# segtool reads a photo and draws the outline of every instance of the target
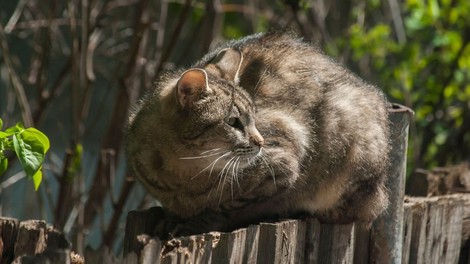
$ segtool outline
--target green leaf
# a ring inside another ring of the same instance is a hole
[[[11,135],[12,134],[5,133],[7,132],[0,131],[0,139],[5,138]]]
[[[0,130],[1,130],[3,126],[3,122],[1,118],[0,119]]]
[[[24,127],[22,123],[20,122],[19,122],[14,126],[6,129],[5,132],[10,134],[19,133],[24,130]]]
[[[2,176],[7,169],[8,165],[8,159],[6,157],[5,158],[1,152],[0,155],[0,176]]]
[[[34,128],[28,128],[21,133],[22,138],[23,138],[28,141],[36,141],[41,143],[44,149],[44,154],[48,151],[50,147],[50,143],[48,137],[40,131]]]
[[[25,138],[23,135],[24,133],[13,135],[13,141],[14,149],[19,159],[20,163],[28,176],[33,177],[37,172],[40,168],[44,159],[45,150],[43,145],[40,141],[32,139],[27,133]]]
[[[32,178],[33,178],[34,186],[35,190],[37,191],[39,186],[40,186],[42,179],[42,165],[39,170],[34,174]]]
[[[75,148],[75,149],[71,163],[68,170],[70,176],[74,174],[81,168],[82,164],[83,145],[81,144],[77,144]]]

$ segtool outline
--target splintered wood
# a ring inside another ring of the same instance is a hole
[[[58,263],[83,263],[82,259],[77,255],[71,252],[71,245],[60,232],[47,225],[45,221],[35,220],[20,221],[12,218],[0,218],[0,263],[49,263],[53,264]]]

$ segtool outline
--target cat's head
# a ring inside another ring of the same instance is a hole
[[[175,109],[172,127],[181,142],[184,146],[182,150],[176,153],[182,153],[179,159],[197,161],[203,165],[221,169],[232,164],[242,168],[246,166],[261,153],[264,140],[256,126],[255,113],[256,109],[253,101],[248,93],[238,86],[238,69],[242,59],[241,53],[233,50],[223,50],[208,64],[200,68],[192,68],[182,73],[173,88],[174,96],[176,100],[172,100]]]

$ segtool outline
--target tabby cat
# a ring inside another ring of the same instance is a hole
[[[265,33],[250,36],[223,45],[209,53],[189,70],[168,73],[155,83],[152,93],[143,98],[138,108],[130,117],[130,123],[127,133],[127,146],[129,163],[138,178],[150,193],[161,202],[168,212],[180,219],[168,231],[176,235],[215,231],[227,231],[252,223],[276,217],[290,217],[307,213],[327,222],[340,223],[358,222],[368,226],[387,206],[387,191],[384,184],[389,164],[389,145],[388,103],[381,92],[323,54],[315,47],[289,34]]]

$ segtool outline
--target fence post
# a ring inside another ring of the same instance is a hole
[[[387,209],[374,223],[371,230],[369,263],[401,263],[402,258],[404,199],[406,168],[406,157],[408,141],[408,129],[413,112],[410,108],[395,104],[389,110],[389,117],[390,123],[392,148],[390,156],[391,160],[390,172],[386,184],[389,190],[389,205]]]

